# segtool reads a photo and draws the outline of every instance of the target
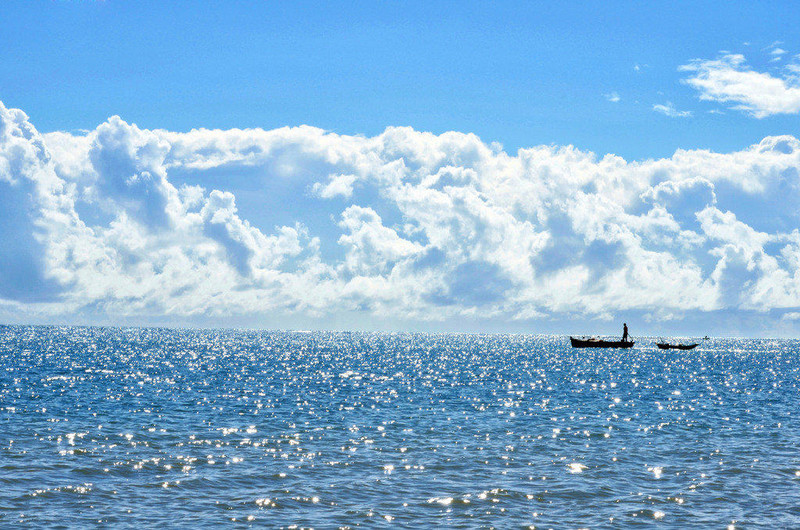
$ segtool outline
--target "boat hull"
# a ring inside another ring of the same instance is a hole
[[[694,348],[699,345],[698,343],[690,344],[685,345],[681,344],[657,343],[657,346],[661,349],[667,349],[688,350],[694,349]]]
[[[572,347],[577,348],[632,348],[634,344],[634,341],[607,341],[603,340],[581,339],[570,337]]]

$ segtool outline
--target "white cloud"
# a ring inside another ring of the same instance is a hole
[[[670,101],[665,104],[654,104],[652,108],[655,111],[663,114],[669,117],[689,117],[693,115],[691,111],[678,111]]]
[[[621,99],[618,93],[616,92],[612,92],[610,93],[604,94],[604,97],[609,101],[615,103],[619,102]]]
[[[146,315],[156,319],[170,316],[281,315],[326,319],[349,313],[411,320],[555,318],[566,315],[607,319],[618,313],[679,317],[686,312],[800,310],[800,219],[795,208],[800,195],[800,141],[791,136],[770,137],[732,154],[680,149],[670,158],[632,162],[613,155],[599,157],[570,146],[537,146],[510,154],[471,135],[455,132],[436,135],[398,126],[373,137],[335,135],[312,127],[254,130],[172,132],[141,129],[114,116],[84,136],[61,133],[39,134],[21,111],[0,107],[0,216],[5,245],[0,250],[0,315]],[[213,187],[201,184],[214,175]]]
[[[386,271],[393,262],[421,253],[424,248],[420,245],[406,240],[401,237],[392,229],[383,225],[380,217],[373,209],[356,205],[351,205],[342,214],[342,219],[338,224],[345,232],[337,241],[347,249],[346,265],[348,270],[359,273],[366,273]]]
[[[329,179],[328,183],[324,184],[319,182],[313,184],[312,190],[322,198],[329,199],[337,196],[341,196],[348,199],[353,193],[353,185],[359,176],[350,174],[351,175],[332,175]]]
[[[769,52],[772,57],[769,62],[773,63],[780,62],[783,58],[787,51],[781,48],[776,47]]]
[[[800,88],[795,77],[791,76],[777,77],[765,72],[758,72],[751,69],[746,63],[744,56],[739,54],[729,54],[715,60],[696,60],[679,68],[683,71],[690,72],[689,77],[683,81],[698,91],[702,100],[714,101],[727,104],[731,108],[745,112],[757,118],[763,118],[778,114],[797,114],[800,110]]]

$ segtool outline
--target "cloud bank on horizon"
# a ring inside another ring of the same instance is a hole
[[[610,154],[601,157],[569,146],[536,146],[512,154],[469,133],[432,134],[395,126],[374,137],[340,135],[305,126],[267,130],[194,130],[185,133],[142,129],[115,116],[85,134],[39,133],[23,111],[0,106],[0,315],[11,318],[67,315],[214,317],[281,314],[323,319],[342,313],[421,321],[459,318],[529,320],[567,317],[610,318],[624,313],[662,319],[680,318],[688,312],[777,311],[793,322],[800,308],[800,141],[792,136],[772,137],[733,153],[681,149],[669,158],[631,162]],[[255,206],[240,208],[249,197],[259,197]]]

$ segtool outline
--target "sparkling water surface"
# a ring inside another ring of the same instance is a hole
[[[631,526],[729,528],[799,528],[800,524],[799,341],[714,339],[689,352],[660,351],[646,338],[632,350],[572,349],[566,336],[326,333],[0,326],[0,527],[289,527],[619,528]]]

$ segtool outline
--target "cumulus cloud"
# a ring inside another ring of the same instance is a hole
[[[800,86],[795,75],[776,76],[766,72],[758,72],[748,66],[742,54],[728,54],[714,60],[695,60],[686,65],[681,66],[680,70],[690,73],[684,82],[698,91],[702,100],[714,101],[726,104],[731,108],[742,111],[756,118],[763,118],[778,114],[797,114],[800,110]],[[777,57],[781,57],[784,53],[783,49],[776,48],[771,52]]]
[[[800,310],[800,219],[795,207],[800,197],[800,142],[792,136],[772,137],[733,153],[681,149],[669,158],[636,162],[612,155],[599,156],[568,146],[537,146],[510,153],[471,134],[452,132],[436,135],[395,126],[374,137],[338,135],[307,126],[269,130],[195,130],[185,133],[142,129],[115,116],[86,134],[38,133],[23,112],[0,106],[0,210],[3,244],[0,248],[0,315],[140,315],[214,318],[235,315],[285,315],[324,319],[347,313],[420,321],[464,318],[514,320],[580,317],[605,319],[621,313],[678,318],[686,312]]]
[[[351,205],[343,213],[339,225],[345,232],[338,240],[339,244],[348,249],[345,264],[347,269],[356,273],[366,274],[385,271],[389,270],[396,261],[421,253],[423,246],[401,238],[392,228],[384,226],[380,217],[372,208],[355,205]]]

